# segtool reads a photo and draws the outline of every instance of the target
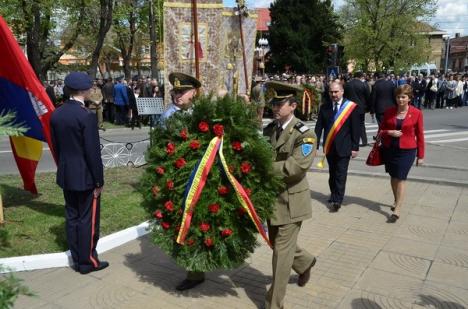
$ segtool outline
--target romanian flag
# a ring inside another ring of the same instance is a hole
[[[20,173],[24,183],[24,189],[34,194],[38,194],[34,179],[36,168],[42,154],[42,143],[47,142],[52,152],[52,147],[49,123],[50,117],[54,109],[53,105],[36,75],[7,25],[4,19],[0,15],[0,48],[2,56],[0,58],[0,112],[16,112],[16,117],[15,122],[29,128],[23,137],[10,137],[10,141],[13,153]]]

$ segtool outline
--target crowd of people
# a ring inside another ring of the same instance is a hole
[[[98,122],[98,128],[105,131],[104,121],[117,125],[124,125],[132,128],[137,127],[141,127],[141,123],[148,121],[147,117],[139,117],[136,103],[136,98],[141,97],[164,97],[164,87],[161,86],[156,79],[144,77],[132,80],[126,80],[123,78],[118,78],[98,79],[94,80],[90,96],[85,103],[88,108],[97,114]],[[62,80],[44,82],[45,89],[54,106],[60,106],[70,97]]]

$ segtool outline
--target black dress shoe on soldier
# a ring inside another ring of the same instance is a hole
[[[314,259],[309,267],[303,274],[299,275],[298,282],[297,281],[298,286],[303,287],[307,284],[310,279],[310,273],[311,269],[316,263],[316,258],[314,258]]]
[[[184,279],[180,284],[176,286],[176,290],[181,291],[191,289],[204,282],[204,279],[196,280],[194,280]]]
[[[85,269],[81,269],[78,271],[82,274],[88,274],[88,273],[102,270],[108,267],[109,265],[109,263],[105,261],[100,261],[98,267],[94,268]]]

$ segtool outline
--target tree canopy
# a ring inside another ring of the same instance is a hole
[[[347,0],[345,4],[340,11],[340,18],[346,29],[344,40],[346,57],[354,60],[358,68],[365,71],[374,70],[389,70],[400,71],[408,68],[413,64],[426,62],[430,50],[428,39],[424,34],[420,23],[434,13],[435,0]]]
[[[338,17],[333,11],[331,0],[277,0],[271,4],[271,25],[269,31],[269,41],[272,54],[270,70],[279,71],[283,71],[286,66],[299,73],[322,71],[326,65],[326,48],[332,43],[340,41],[342,28],[338,21]]]

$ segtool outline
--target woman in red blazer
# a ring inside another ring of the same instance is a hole
[[[416,165],[423,165],[424,151],[424,139],[423,116],[422,112],[409,104],[413,98],[413,91],[411,85],[402,85],[395,90],[395,94],[397,105],[389,108],[385,111],[383,120],[380,126],[379,130],[383,146],[382,151],[386,172],[390,174],[391,178],[391,185],[395,201],[392,208],[393,213],[389,219],[389,222],[394,222],[399,219],[403,199],[405,191],[405,182],[410,169],[414,162],[417,155]]]

